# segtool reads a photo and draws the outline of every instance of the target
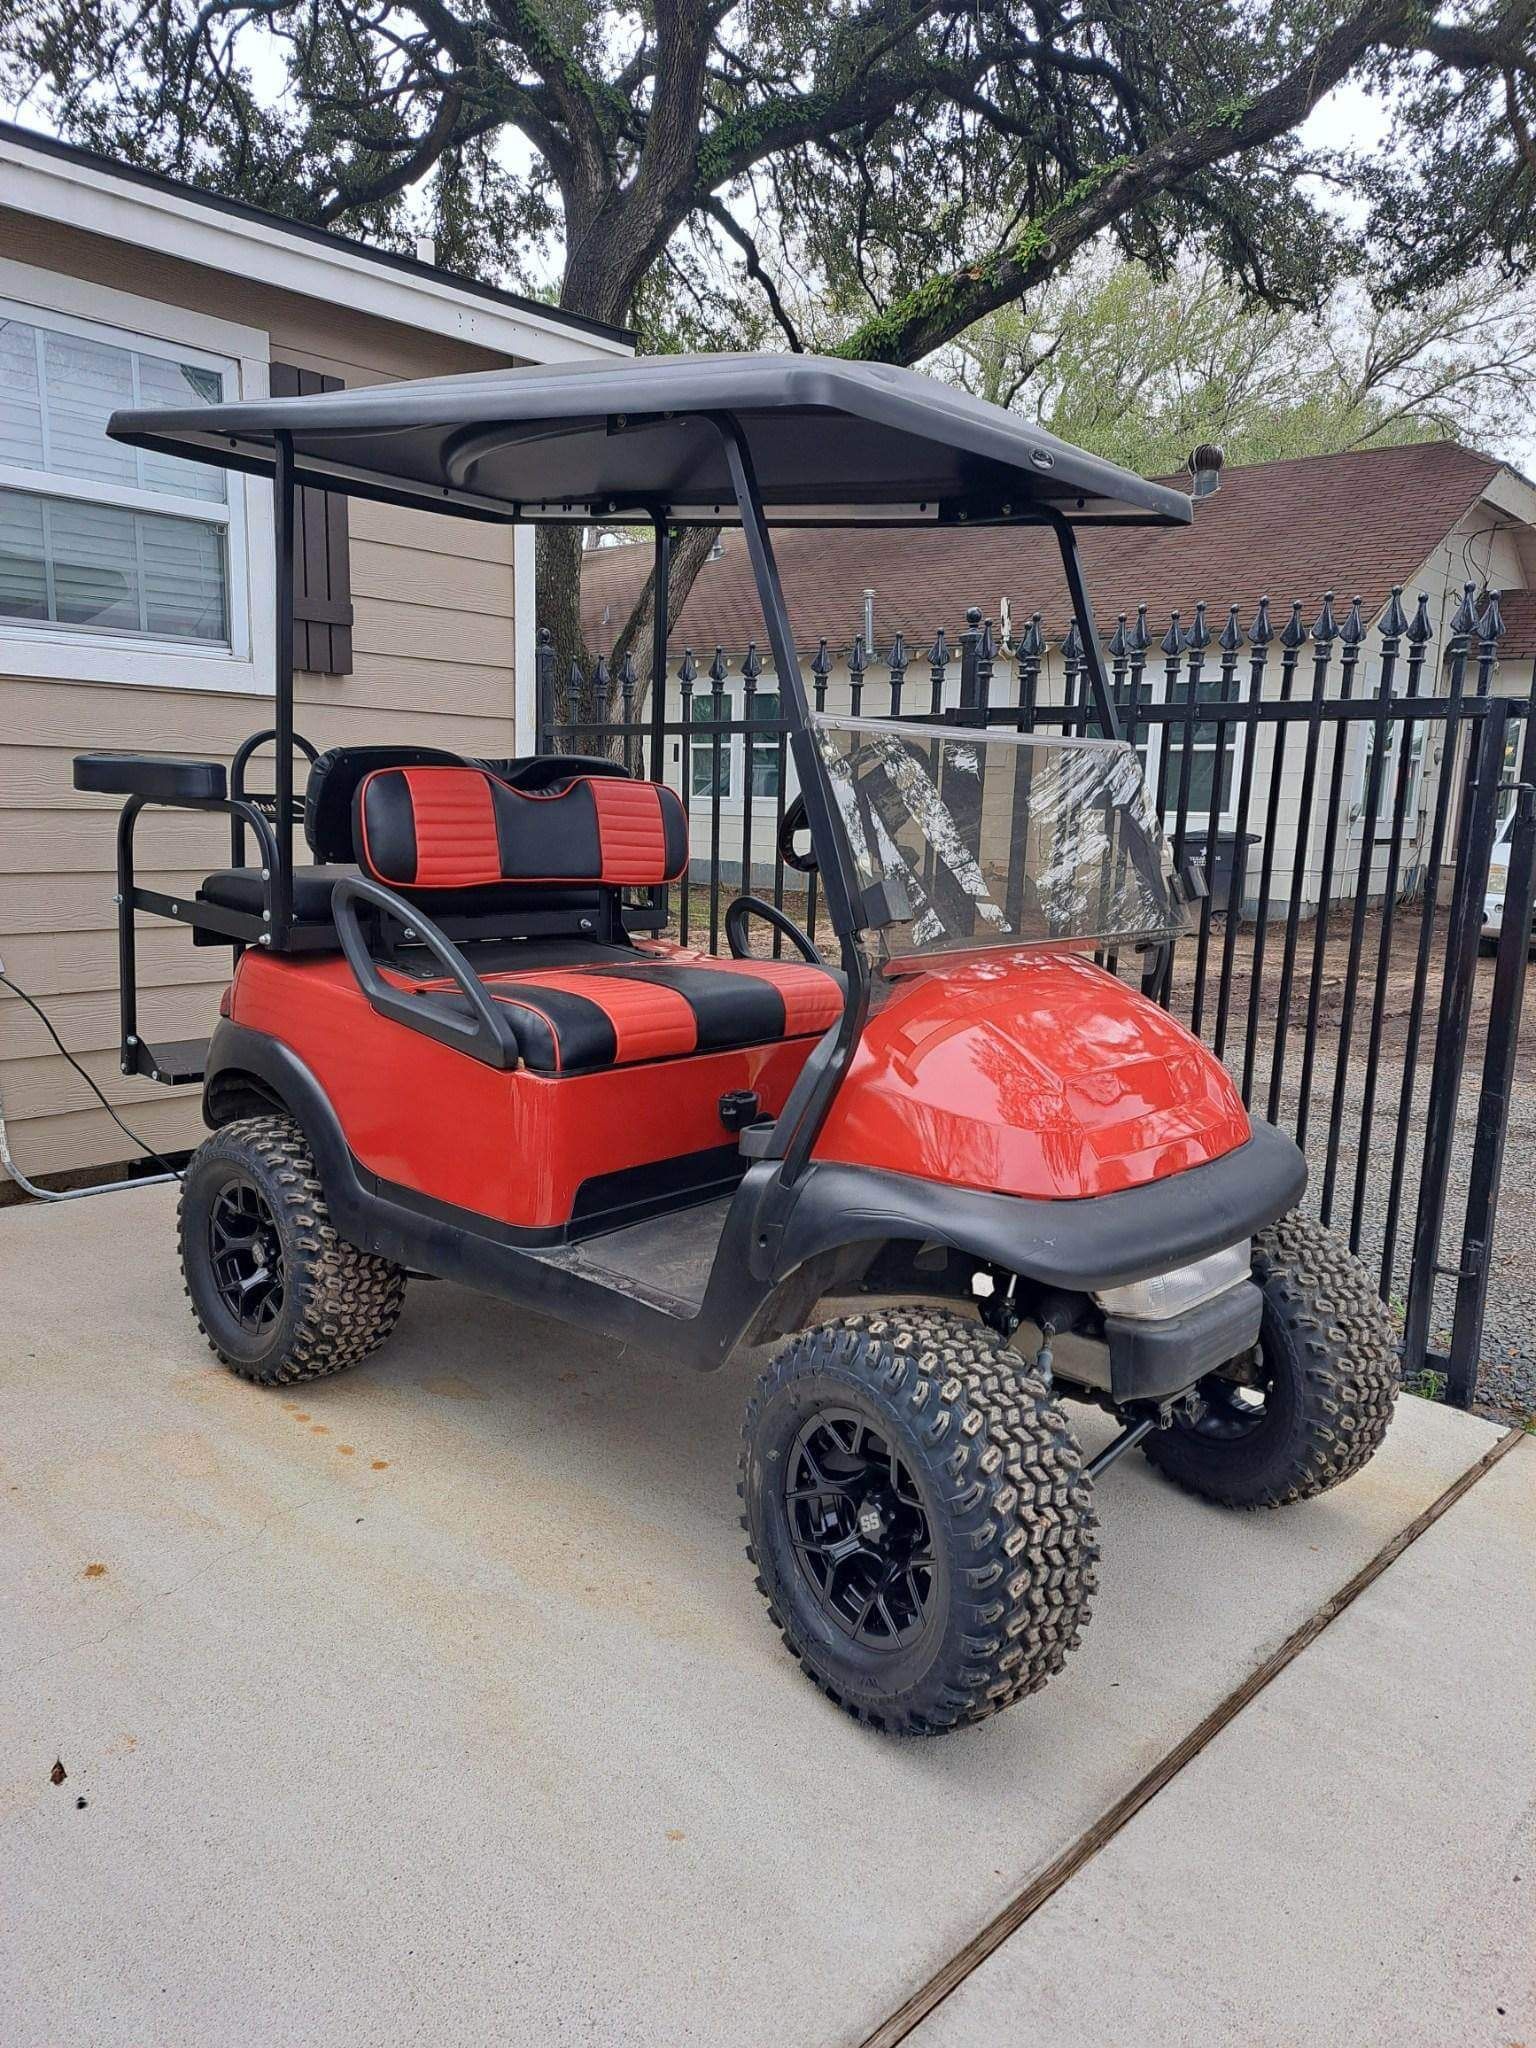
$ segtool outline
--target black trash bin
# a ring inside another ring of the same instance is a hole
[[[1225,912],[1231,897],[1234,867],[1236,871],[1236,907],[1241,911],[1252,849],[1261,845],[1260,835],[1252,833],[1219,832],[1215,838],[1214,859],[1208,875],[1208,886],[1213,912]]]

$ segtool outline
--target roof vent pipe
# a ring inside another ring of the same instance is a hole
[[[1196,502],[1214,494],[1220,487],[1220,474],[1224,464],[1224,453],[1219,446],[1207,443],[1196,447],[1187,458],[1187,467],[1192,479],[1191,495]]]

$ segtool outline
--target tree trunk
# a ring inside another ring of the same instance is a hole
[[[537,613],[536,626],[550,630],[555,652],[555,694],[557,707],[564,707],[572,662],[578,663],[584,676],[590,676],[591,665],[582,630],[581,609],[582,528],[548,525],[536,527],[535,578]],[[559,751],[569,750],[566,742]]]

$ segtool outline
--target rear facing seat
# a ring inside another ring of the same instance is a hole
[[[525,790],[481,768],[416,764],[373,770],[359,782],[353,801],[353,845],[361,871],[415,901],[447,895],[462,914],[477,900],[524,901],[541,889],[587,884],[606,889],[649,886],[677,879],[688,864],[686,821],[678,797],[664,785],[580,772]],[[840,1015],[843,979],[829,969],[796,961],[718,959],[656,941],[599,946],[585,940],[545,941],[526,967],[509,963],[480,974],[484,987],[504,1009],[525,1066],[538,1073],[568,1075],[653,1060],[821,1034]],[[394,978],[429,1000],[462,1007],[448,980],[412,981],[402,974]]]

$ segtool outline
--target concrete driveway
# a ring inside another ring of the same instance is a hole
[[[855,1728],[798,1675],[767,1622],[740,1549],[733,1475],[744,1372],[702,1379],[437,1284],[415,1284],[398,1336],[369,1366],[291,1397],[243,1386],[204,1351],[180,1298],[170,1190],[144,1188],[64,1207],[0,1210],[0,2038],[7,2048],[211,2048],[211,2044],[604,2043],[814,2044],[1126,2041],[1516,2044],[1536,2030],[1532,1789],[1535,1446],[1525,1441],[1482,1472],[1499,1430],[1410,1400],[1369,1472],[1308,1509],[1237,1519],[1180,1496],[1131,1458],[1103,1481],[1103,1591],[1083,1648],[1043,1696],[976,1731],[900,1744]],[[966,1946],[1360,1570],[1474,1468],[1477,1481],[1031,1917],[986,1952]],[[956,1989],[893,2014],[961,1956]]]

